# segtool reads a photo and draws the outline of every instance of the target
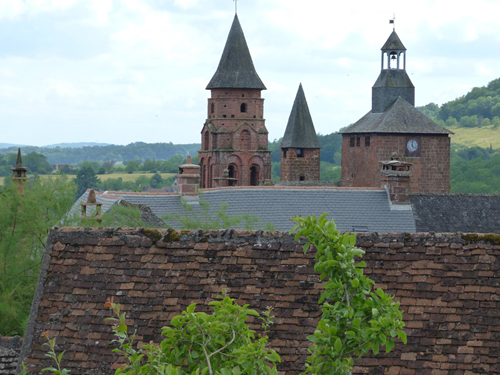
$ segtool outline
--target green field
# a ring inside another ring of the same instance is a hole
[[[138,172],[132,174],[124,173],[102,174],[98,174],[97,176],[100,180],[104,181],[110,179],[117,179],[121,177],[123,181],[135,181],[138,177],[142,175],[148,177],[146,178],[151,178],[155,173],[142,173]],[[160,173],[162,179],[166,179],[177,174],[173,173]],[[0,176],[0,185],[4,185],[4,178]],[[48,175],[40,175],[41,178],[48,178]],[[70,178],[74,178],[74,176],[70,176]],[[6,177],[9,178],[11,177]]]
[[[454,132],[455,134],[451,136],[451,142],[463,145],[469,147],[477,146],[485,148],[489,148],[490,144],[494,149],[500,149],[500,128],[494,129],[492,124],[492,126],[488,126],[479,128],[453,127],[448,127],[449,130]]]

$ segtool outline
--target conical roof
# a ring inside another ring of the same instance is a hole
[[[313,123],[309,110],[302,85],[300,84],[292,109],[284,136],[281,143],[281,148],[321,148]]]
[[[381,49],[382,50],[406,50],[405,46],[403,44],[395,31],[393,31],[384,45]]]
[[[18,152],[16,164],[16,167],[22,167],[22,160],[20,148],[18,148]]]
[[[266,88],[256,71],[246,42],[244,34],[237,15],[236,14],[221,58],[216,72],[209,83],[206,89],[232,88],[253,89],[265,90]]]

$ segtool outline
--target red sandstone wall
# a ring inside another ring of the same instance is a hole
[[[300,177],[303,175],[306,181],[320,181],[320,149],[303,149],[304,153],[304,157],[301,158],[297,157],[297,148],[288,148],[286,152],[286,157],[284,157],[284,148],[281,152],[281,181],[300,181]]]
[[[313,269],[313,252],[303,255],[302,246],[285,233],[240,231],[175,232],[168,230],[61,228],[50,233],[29,325],[26,334],[23,349],[33,372],[50,363],[41,346],[44,341],[40,334],[45,330],[57,340],[58,350],[66,350],[62,365],[72,370],[72,374],[112,374],[108,367],[118,367],[117,356],[111,352],[114,347],[110,324],[103,321],[110,313],[102,306],[110,295],[123,305],[129,319],[130,330],[137,329],[138,341],[160,340],[161,327],[195,301],[201,310],[208,311],[207,303],[225,288],[241,303],[248,303],[258,311],[273,305],[276,318],[270,334],[270,344],[281,356],[280,374],[295,375],[302,371],[309,343],[305,337],[314,331],[321,313],[317,303],[322,285]],[[358,235],[357,244],[368,251],[364,258],[368,265],[365,271],[377,284],[401,302],[408,338],[408,345],[397,344],[390,354],[381,353],[375,358],[368,356],[357,363],[355,374],[445,375],[500,374],[500,245],[491,244],[484,236],[452,234],[366,234]],[[260,325],[253,321],[251,327],[258,330]]]
[[[199,163],[205,165],[206,172],[202,174],[201,187],[208,188],[215,186],[213,178],[223,176],[223,171],[232,164],[237,171],[238,185],[243,186],[250,186],[250,169],[253,165],[258,168],[259,180],[266,179],[271,179],[271,166],[270,153],[268,149],[268,134],[263,117],[263,111],[264,99],[261,99],[261,90],[239,89],[217,89],[211,91],[211,97],[208,101],[208,119],[202,131],[202,149],[199,153]],[[241,111],[241,104],[246,104],[246,112]],[[208,142],[205,136],[205,132],[209,132]],[[208,128],[210,122],[212,129]],[[214,110],[212,114],[212,104]]]
[[[344,136],[342,143],[342,167],[341,182],[342,186],[363,187],[380,187],[380,161],[390,160],[393,152],[397,152],[400,157],[405,155],[407,135],[379,135],[367,134],[360,136],[360,146],[350,147],[350,136]],[[407,162],[413,163],[410,184],[410,193],[450,193],[450,138],[446,136],[419,135],[421,142],[421,157],[406,158]],[[370,147],[365,147],[365,136],[370,136]]]

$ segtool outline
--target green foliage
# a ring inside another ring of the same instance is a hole
[[[213,313],[195,312],[196,304],[192,304],[181,314],[172,319],[169,327],[163,327],[162,335],[166,337],[159,346],[153,344],[144,345],[142,349],[134,349],[135,332],[131,337],[127,334],[126,316],[121,310],[120,305],[109,300],[105,305],[114,311],[116,318],[106,319],[116,324],[112,327],[120,347],[114,351],[125,356],[129,364],[117,370],[115,374],[137,375],[141,374],[198,375],[248,375],[277,374],[276,363],[281,359],[275,351],[266,348],[268,341],[267,334],[272,323],[271,309],[266,310],[262,315],[247,307],[250,305],[239,306],[234,300],[225,294],[209,304],[214,309]],[[254,330],[250,330],[246,322],[250,316],[258,317],[263,321],[262,326],[265,332],[256,339]]]
[[[340,167],[335,165],[335,164],[330,163],[321,161],[320,164],[320,177],[321,181],[327,181],[334,182],[340,180],[341,175],[341,171]]]
[[[28,167],[32,174],[47,174],[52,173],[53,168],[51,164],[47,162],[47,157],[41,154],[34,152],[30,152],[32,153],[23,155],[23,166]],[[10,168],[16,165],[17,155],[17,147],[15,151],[8,154],[0,155],[0,176],[9,176],[13,174]]]
[[[77,189],[76,193],[78,197],[82,195],[86,190],[92,188],[97,189],[100,182],[96,175],[95,170],[91,166],[87,165],[80,168],[77,173],[74,181],[76,185]]]
[[[181,198],[181,202],[183,207],[183,212],[162,217],[168,226],[183,229],[201,229],[203,230],[232,228],[242,226],[248,230],[253,229],[255,224],[259,219],[253,215],[245,214],[230,217],[227,211],[227,204],[221,204],[218,210],[213,215],[211,212],[211,205],[207,202],[200,193],[199,204],[195,206],[200,208],[195,210],[193,205]]]
[[[57,368],[51,367],[45,368],[40,371],[42,372],[50,372],[55,375],[69,375],[70,371],[66,369],[61,369],[61,363],[64,352],[57,354],[55,350],[55,338],[50,339],[48,333],[44,331],[43,336],[49,341],[42,346],[46,346],[49,348],[48,353],[44,356],[51,358],[54,362]]]
[[[20,195],[17,191],[17,185],[9,181],[0,191],[0,257],[0,335],[23,335],[29,314],[38,277],[41,260],[49,229],[61,220],[71,207],[74,199],[74,186],[63,176],[30,180],[24,189],[24,194]]]
[[[150,178],[150,186],[154,188],[158,188],[162,186],[163,180],[160,174],[156,173]]]
[[[330,374],[337,375],[352,374],[353,357],[359,357],[371,350],[376,356],[381,346],[385,346],[386,352],[390,352],[394,346],[394,340],[397,336],[406,344],[406,334],[402,329],[404,325],[398,303],[393,301],[382,289],[372,290],[374,282],[363,274],[364,261],[356,264],[355,256],[360,258],[365,252],[354,246],[356,237],[348,233],[340,234],[337,230],[334,222],[326,219],[327,214],[323,213],[320,217],[295,217],[296,224],[289,232],[296,232],[295,237],[296,242],[303,236],[308,240],[304,246],[304,253],[308,250],[311,244],[317,248],[314,270],[320,274],[321,280],[327,280],[319,302],[322,306],[322,316],[315,333],[307,338],[315,344],[309,349],[311,355],[307,360],[305,374]]]
[[[124,228],[128,227],[143,228],[149,228],[153,226],[143,221],[141,210],[135,206],[129,206],[120,204],[114,206],[103,215],[99,220],[93,216],[88,215],[88,218],[84,219],[80,219],[79,217],[74,217],[72,221],[68,221],[67,225],[90,227],[119,227]]]
[[[500,194],[500,154],[489,148],[482,148],[476,147],[452,150],[451,155],[451,192],[454,193],[495,194]]]

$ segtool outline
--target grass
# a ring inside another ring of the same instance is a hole
[[[101,181],[105,181],[111,179],[117,179],[121,177],[124,181],[135,181],[138,177],[142,175],[148,177],[146,178],[151,178],[155,173],[138,172],[132,174],[124,173],[102,174],[98,174],[97,176]],[[160,173],[162,179],[166,179],[177,174],[173,173]],[[4,184],[4,177],[0,177],[0,186]],[[48,178],[48,175],[38,175],[42,178]],[[28,174],[28,178],[32,175]],[[70,176],[70,178],[74,178],[74,176]],[[10,178],[9,176],[5,178]]]
[[[463,145],[469,147],[477,146],[485,148],[489,148],[490,144],[494,149],[500,149],[500,128],[494,129],[493,125],[479,128],[449,127],[448,129],[454,132],[455,134],[451,136],[451,142]]]

